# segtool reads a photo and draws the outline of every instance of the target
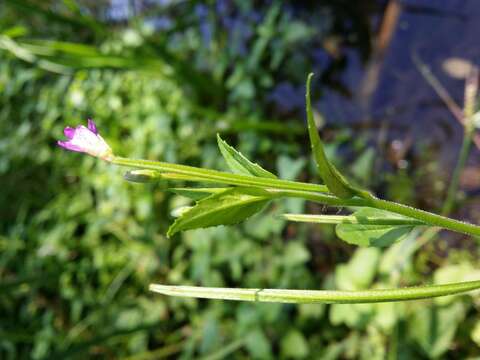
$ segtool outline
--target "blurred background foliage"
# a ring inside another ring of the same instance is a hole
[[[355,248],[336,239],[332,227],[289,224],[274,216],[282,212],[336,212],[303,201],[287,200],[238,226],[189,231],[168,240],[165,235],[173,209],[188,203],[185,199],[165,191],[167,183],[141,185],[124,182],[121,170],[86,156],[65,152],[54,146],[65,126],[78,124],[92,116],[117,155],[167,161],[226,170],[214,140],[217,132],[248,156],[283,178],[316,181],[304,125],[304,82],[308,71],[316,72],[317,105],[331,93],[349,98],[348,74],[355,59],[364,70],[372,59],[380,22],[390,2],[306,1],[154,1],[4,0],[0,8],[0,359],[106,358],[151,359],[169,358],[350,359],[476,358],[480,351],[479,297],[474,295],[394,304],[342,305],[302,305],[258,304],[167,298],[147,292],[149,282],[212,286],[329,289],[362,289],[478,279],[478,241],[443,233],[423,247],[417,246],[421,232],[383,251],[375,248]],[[327,121],[320,124],[330,157],[360,183],[393,200],[439,211],[449,173],[428,137],[413,144],[409,137],[386,137],[383,124],[373,128],[340,122],[326,114]],[[454,215],[480,222],[473,189]]]

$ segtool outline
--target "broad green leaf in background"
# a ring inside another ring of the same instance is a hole
[[[446,283],[453,283],[465,281],[470,281],[475,280],[480,278],[480,270],[477,269],[470,263],[466,261],[458,264],[446,265],[439,268],[434,272],[433,279],[435,284]],[[458,299],[452,296],[448,296],[435,299],[434,298],[434,302],[439,305],[443,305],[444,306],[450,304]]]
[[[376,154],[373,148],[369,147],[359,156],[351,167],[351,172],[355,179],[356,179],[362,184],[368,184],[371,182],[374,165]]]
[[[366,289],[371,286],[377,273],[378,265],[382,251],[376,248],[357,248],[349,262],[345,264],[339,264],[335,270],[335,284],[338,289],[350,291]],[[330,308],[329,317],[331,322],[336,325],[345,324],[350,327],[357,328],[363,328],[374,315],[374,304],[332,304]]]
[[[229,145],[217,134],[217,139],[219,148],[223,156],[232,172],[239,174],[255,176],[259,177],[272,178],[276,178],[276,176],[270,172],[264,169],[256,163],[253,163],[249,160],[242,154]]]
[[[307,162],[305,157],[291,157],[287,155],[280,155],[277,160],[277,173],[281,179],[289,180],[293,181],[298,178],[299,175],[304,168]],[[304,210],[306,200],[298,198],[290,198],[283,199],[281,207],[285,208],[285,211],[292,212],[303,212]],[[280,210],[280,207],[276,207],[277,210]]]
[[[251,330],[247,336],[245,340],[245,346],[249,353],[253,358],[262,359],[268,359],[273,358],[271,346],[269,340],[261,328],[256,328],[258,329]]]
[[[323,145],[317,130],[314,120],[310,94],[311,80],[314,73],[310,73],[307,78],[306,91],[306,107],[308,130],[313,154],[317,167],[319,173],[325,184],[332,193],[341,198],[351,198],[358,192],[340,173],[333,164],[329,162],[326,156]]]
[[[339,238],[351,244],[362,246],[369,246],[384,247],[405,239],[414,227],[422,225],[419,221],[416,225],[414,221],[413,223],[404,225],[375,225],[365,224],[366,219],[375,218],[391,219],[393,221],[400,221],[404,220],[409,223],[410,219],[402,216],[384,211],[371,208],[362,208],[352,215],[359,221],[356,224],[340,223],[336,226],[336,233]]]
[[[335,283],[337,288],[341,290],[360,290],[367,289],[372,283],[376,275],[381,254],[381,250],[376,248],[357,248],[354,254],[347,264],[338,264],[335,270]]]
[[[306,358],[309,353],[309,346],[307,341],[301,332],[297,330],[291,330],[284,336],[281,342],[280,347],[280,351],[284,358],[290,358],[299,359]]]
[[[239,187],[228,189],[220,193],[214,194],[206,198],[201,200],[193,207],[181,215],[170,227],[166,236],[171,236],[177,232],[187,230],[199,228],[203,228],[220,225],[231,225],[236,224],[248,218],[263,209],[264,207],[273,197],[270,193],[262,189]]]
[[[447,306],[437,306],[433,304],[416,308],[412,318],[408,324],[409,333],[413,339],[420,347],[429,358],[438,358],[450,348],[459,324],[465,319],[465,305],[461,302],[455,302]]]
[[[473,329],[472,330],[471,335],[470,335],[472,340],[479,346],[480,346],[480,320],[477,320],[475,325]]]

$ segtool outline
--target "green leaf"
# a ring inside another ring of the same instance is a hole
[[[455,338],[455,334],[459,325],[465,318],[465,307],[462,302],[458,301],[448,306],[436,306],[432,304],[429,306],[423,306],[416,308],[412,318],[408,324],[408,333],[412,338],[421,348],[429,358],[439,358],[450,348]]]
[[[309,353],[309,346],[307,341],[302,334],[298,330],[292,329],[284,336],[282,340],[280,345],[281,349],[281,353],[284,358],[290,358],[299,359],[307,357]]]
[[[262,189],[237,187],[228,189],[224,191],[210,196],[201,200],[193,207],[181,215],[170,227],[166,236],[171,236],[177,232],[187,230],[222,225],[231,225],[236,224],[248,218],[263,209],[264,207],[274,196],[268,192]]]
[[[377,273],[378,266],[381,254],[381,250],[376,248],[358,248],[347,264],[338,265],[335,271],[335,280],[338,288],[344,290],[358,290],[365,289],[370,286],[371,286]]]
[[[247,350],[252,358],[263,359],[267,359],[272,358],[272,352],[269,340],[260,327],[250,331],[249,332],[245,339],[245,345]]]
[[[371,182],[373,170],[376,154],[375,150],[373,148],[369,147],[359,156],[351,167],[351,172],[354,177],[359,180],[360,184],[367,184]]]
[[[264,169],[256,163],[253,163],[249,160],[242,154],[229,145],[223,140],[221,138],[219,134],[217,134],[217,139],[219,148],[223,156],[232,172],[239,174],[254,176],[259,177],[271,178],[273,179],[277,178],[274,174]]]
[[[470,336],[473,341],[480,347],[480,320],[477,320],[475,325],[471,332]]]
[[[314,73],[310,73],[307,78],[306,91],[306,108],[308,128],[312,151],[314,156],[318,171],[325,184],[332,193],[341,198],[350,198],[357,194],[363,194],[362,190],[354,188],[340,173],[333,164],[329,162],[326,156],[323,145],[317,130],[314,120],[310,94],[311,80]]]
[[[362,208],[354,213],[353,215],[358,223],[339,223],[336,227],[337,236],[348,243],[361,246],[372,246],[383,247],[388,246],[398,241],[405,239],[415,226],[423,225],[421,222],[417,223],[408,218],[388,212],[371,208]],[[397,221],[401,223],[405,221],[406,225],[391,225],[387,224],[375,225],[371,225],[366,222],[370,219],[381,218],[393,223]]]
[[[474,280],[480,278],[480,270],[474,268],[472,264],[467,262],[457,264],[443,266],[436,270],[433,277],[435,284],[444,283],[452,283],[464,281]],[[436,304],[444,306],[449,304],[453,302],[455,298],[451,296],[435,299]]]

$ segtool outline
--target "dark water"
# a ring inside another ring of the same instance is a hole
[[[316,106],[324,114],[329,126],[349,126],[364,133],[370,131],[377,135],[380,129],[390,143],[420,151],[415,144],[422,143],[435,149],[447,173],[454,164],[462,136],[462,127],[419,71],[419,64],[414,62],[415,57],[429,68],[431,72],[448,91],[454,100],[462,106],[464,81],[458,73],[464,63],[478,64],[480,57],[479,35],[480,0],[370,0],[361,2],[341,1],[282,1],[282,13],[288,13],[292,21],[299,21],[314,26],[320,38],[327,32],[333,33],[339,40],[337,44],[326,36],[320,43],[312,42],[302,55],[307,66],[302,72],[313,70],[324,85],[320,88],[322,95]],[[111,0],[104,17],[114,22],[124,22],[132,17],[140,14],[160,32],[172,26],[172,20],[161,11],[173,5],[191,6],[193,22],[198,24],[206,48],[216,32],[223,32],[229,35],[231,51],[245,57],[252,50],[250,44],[258,26],[264,19],[272,2],[266,1],[243,12],[237,9],[248,7],[237,1],[223,0],[204,2],[161,0]],[[292,76],[281,72],[275,73],[275,84],[266,97],[276,115],[302,115],[304,103],[304,76]]]
[[[441,156],[450,161],[454,158],[462,135],[462,128],[421,74],[418,67],[413,60],[415,56],[428,66],[433,74],[448,91],[461,107],[463,100],[464,80],[454,77],[448,65],[462,60],[475,64],[479,62],[480,49],[478,37],[479,30],[480,2],[475,0],[459,1],[450,0],[442,1],[410,1],[404,0],[399,2],[398,13],[392,32],[390,41],[384,49],[376,49],[365,68],[352,54],[347,76],[354,95],[350,100],[331,92],[323,99],[322,106],[332,116],[348,123],[362,122],[366,121],[376,125],[381,121],[390,124],[393,132],[400,137],[410,134],[417,141],[427,140],[437,142],[441,147]]]

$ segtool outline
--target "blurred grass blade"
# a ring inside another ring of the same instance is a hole
[[[262,189],[238,187],[228,189],[224,191],[210,196],[201,200],[193,207],[181,215],[170,227],[167,233],[169,237],[180,231],[223,225],[233,225],[245,220],[256,213],[262,210],[265,206],[274,196],[268,192]]]
[[[274,174],[264,169],[256,163],[253,163],[249,160],[242,154],[236,150],[225,141],[217,133],[217,140],[220,151],[232,172],[239,174],[255,176],[269,178],[277,178]]]
[[[212,287],[180,286],[174,286],[155,284],[150,285],[150,290],[164,295],[194,298],[263,302],[290,303],[337,303],[342,304],[387,302],[413,300],[423,299],[463,293],[469,291],[480,289],[480,280],[475,281],[463,282],[440,285],[435,285],[408,287],[392,289],[379,289],[355,291],[313,290],[265,289],[216,288]]]
[[[5,35],[0,35],[0,48],[9,51],[13,55],[18,58],[24,61],[34,64],[43,69],[47,71],[62,74],[67,74],[71,71],[69,68],[61,64],[43,59],[40,58],[35,54],[28,49],[22,46],[11,38]]]
[[[331,162],[327,159],[322,142],[318,133],[314,120],[313,111],[311,103],[311,80],[314,73],[310,73],[307,78],[306,91],[306,107],[308,130],[312,151],[317,167],[319,174],[331,192],[341,198],[350,198],[356,195],[365,195],[365,192],[355,188],[344,178]]]
[[[158,57],[147,57],[123,56],[104,54],[100,52],[97,48],[93,46],[76,43],[47,40],[14,41],[9,37],[2,35],[0,39],[0,48],[7,50],[17,57],[25,61],[32,63],[41,67],[48,71],[57,72],[65,72],[68,70],[98,68],[111,68],[115,69],[143,71],[158,75],[169,77],[173,77],[173,68]]]
[[[28,32],[28,30],[25,26],[17,25],[18,26],[14,26],[4,29],[0,30],[0,34],[8,37],[13,38],[25,36]]]
[[[102,54],[93,46],[80,43],[67,42],[65,41],[47,40],[32,39],[28,40],[23,40],[23,47],[27,48],[32,52],[38,55],[51,56],[57,56],[61,54],[67,54],[73,56],[89,57],[102,56]]]
[[[99,33],[106,33],[105,27],[95,19],[90,17],[85,16],[78,12],[72,16],[63,15],[47,9],[32,2],[21,0],[5,0],[6,4],[15,7],[20,10],[26,15],[30,14],[35,16],[41,15],[50,21],[70,25],[76,28],[89,28]]]

